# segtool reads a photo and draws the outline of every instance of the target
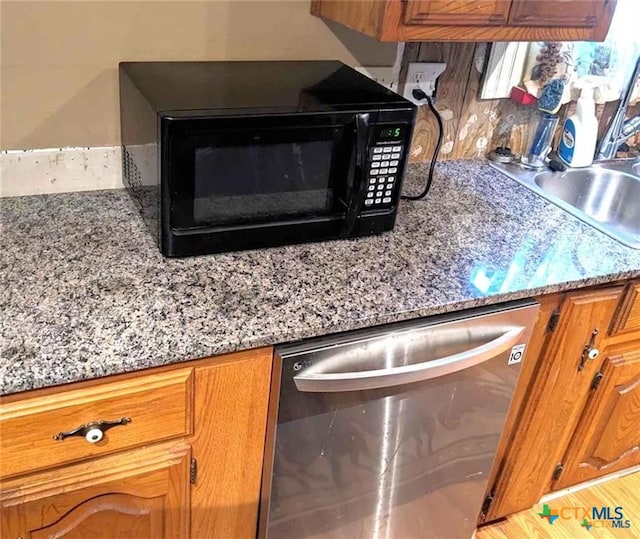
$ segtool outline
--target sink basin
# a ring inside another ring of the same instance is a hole
[[[544,172],[528,170],[516,165],[490,164],[495,168],[541,196],[597,229],[630,247],[640,249],[640,162],[619,160],[615,162],[598,164],[584,169],[570,169],[564,172]]]
[[[595,170],[571,170],[559,175],[555,173],[541,173],[535,177],[535,183],[546,193],[559,198],[600,223],[620,230],[626,234],[640,238],[640,178],[617,171],[603,169]]]

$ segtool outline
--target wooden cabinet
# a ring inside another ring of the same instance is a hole
[[[192,535],[193,539],[206,538],[255,539],[258,519],[258,511],[264,454],[272,368],[272,348],[266,348],[230,355],[224,365],[217,362],[206,363],[196,369],[194,434],[190,441],[197,459],[197,478],[192,486]]]
[[[17,400],[3,402],[0,413],[0,450],[3,456],[0,463],[0,477],[8,477],[102,455],[147,444],[190,434],[193,402],[193,367],[188,367],[114,381],[106,381],[63,391],[55,390],[45,395],[25,396]],[[68,437],[64,435],[84,424],[103,421],[120,421],[124,423],[105,430],[102,439],[94,443],[87,442],[82,431]]]
[[[121,455],[103,458],[89,464],[78,464],[55,470],[34,474],[25,479],[10,481],[2,485],[2,537],[40,539],[50,538],[71,539],[120,538],[134,539],[189,538],[190,515],[189,482],[190,449],[187,444],[166,445],[127,452]]]
[[[615,9],[616,0],[383,0],[312,0],[311,12],[315,15],[334,21],[383,41],[532,41],[553,40],[557,41],[590,40],[600,41],[605,38]]]
[[[588,359],[580,370],[585,345],[590,342],[593,347],[601,346],[623,291],[622,285],[599,290],[570,293],[564,296],[558,310],[539,318],[535,333],[544,332],[547,337],[540,346],[541,354],[537,357],[528,355],[524,360],[536,363],[530,380],[522,380],[528,384],[519,420],[511,432],[504,433],[510,440],[496,479],[486,493],[493,498],[481,517],[481,521],[490,521],[533,506],[546,491],[551,482],[555,467],[560,461],[578,421],[594,376],[598,370],[599,364]],[[599,333],[592,340],[594,329]]]
[[[625,339],[627,334],[640,334],[640,281],[636,281],[629,284],[627,292],[612,327],[612,336],[624,335]]]
[[[553,491],[610,473],[640,464],[640,341],[627,349],[609,350],[603,365],[593,380],[590,396],[583,410],[577,427],[572,437],[562,461],[563,470],[552,486]]]
[[[500,452],[494,464],[485,507],[479,523],[491,521],[534,506],[544,494],[640,464],[640,328],[635,314],[638,310],[640,281],[627,284],[562,294],[554,298],[556,307],[552,312],[554,297],[542,299],[541,315],[532,340],[531,353],[525,360],[534,363],[524,366],[510,415],[504,434]]]
[[[209,537],[255,538],[271,379],[272,348],[264,348],[164,368],[12,396],[0,399],[0,516],[2,537],[81,539],[89,538],[174,539]],[[111,421],[125,417],[127,421],[107,429],[94,441],[86,428],[104,428],[100,421]],[[56,437],[61,432],[70,433],[82,426],[76,435]]]
[[[608,333],[599,363],[599,368],[593,378],[587,402],[581,410],[580,418],[560,463],[561,467],[549,490],[557,490],[640,464],[640,281],[634,281],[627,284],[624,295],[619,304]]]
[[[473,24],[482,25],[506,24],[509,13],[509,3],[502,0],[479,0],[471,4],[466,0],[407,0],[404,15],[404,24],[465,25]]]
[[[550,26],[572,28],[592,28],[607,17],[607,0],[511,0],[511,8],[509,18],[509,25],[520,26]]]

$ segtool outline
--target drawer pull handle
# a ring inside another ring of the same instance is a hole
[[[102,440],[105,432],[110,428],[121,425],[125,425],[131,422],[131,419],[127,417],[123,417],[118,420],[112,421],[108,421],[102,420],[81,425],[75,429],[67,432],[61,432],[53,436],[53,439],[61,441],[69,437],[75,436],[84,437],[87,442],[94,444]]]

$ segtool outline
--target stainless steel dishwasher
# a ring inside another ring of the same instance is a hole
[[[261,534],[269,539],[471,539],[480,511],[489,474],[539,305],[528,300],[320,338],[276,348],[283,363],[275,442],[265,465],[261,514]]]

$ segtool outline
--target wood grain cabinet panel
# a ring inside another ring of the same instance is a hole
[[[105,380],[98,380],[0,398],[0,511],[2,519],[0,537],[80,539],[161,539],[214,538],[255,539],[271,385],[273,348],[267,347],[189,362],[189,366],[169,366],[146,373],[132,373]],[[115,419],[127,415],[132,422],[107,430],[102,441],[90,444],[83,436],[54,440],[53,435],[91,421]]]
[[[311,0],[311,14],[334,21],[382,41],[436,41],[474,42],[491,41],[558,41],[591,40],[600,41],[605,38],[615,10],[617,0],[358,0]]]
[[[640,342],[640,281],[633,281],[629,286],[615,320],[612,326],[612,335],[626,334],[633,332],[638,332],[637,338]]]
[[[204,538],[255,539],[258,521],[258,511],[267,422],[273,353],[270,347],[229,355],[234,361],[214,362],[196,369],[196,400],[194,436],[190,439],[194,454],[198,460],[198,477],[192,488],[192,538]]]
[[[563,459],[563,472],[553,486],[554,490],[563,488],[632,466],[640,464],[640,341],[626,350],[610,352],[591,389],[591,394]]]
[[[555,294],[543,297],[537,299],[540,304],[537,321],[533,331],[528,345],[501,438],[496,453],[487,484],[486,500],[495,495],[494,489],[497,479],[501,474],[509,456],[508,452],[512,442],[512,435],[516,427],[521,420],[530,394],[536,382],[536,377],[539,367],[539,359],[548,335],[547,326],[550,319],[558,309],[563,299],[564,294]],[[483,523],[487,516],[484,512],[479,519],[479,523]]]
[[[32,539],[58,538],[63,539],[181,539],[189,537],[190,514],[189,481],[190,447],[184,443],[176,446],[165,445],[130,451],[120,455],[98,459],[90,464],[74,464],[61,469],[34,474],[18,480],[3,482],[0,492],[0,505],[2,537]]]
[[[77,389],[58,388],[42,396],[0,399],[0,477],[8,477],[67,463],[190,434],[191,430],[193,368],[183,369],[132,377],[116,382],[104,382]],[[55,434],[71,431],[81,425],[102,420],[113,421],[121,418],[131,419],[129,423],[106,430],[103,439],[96,443],[89,443],[84,436],[73,436],[63,439],[54,439]]]
[[[579,420],[588,397],[593,379],[600,366],[598,361],[586,360],[582,369],[579,368],[585,347],[589,342],[594,347],[601,347],[611,320],[622,294],[623,286],[615,286],[597,290],[576,292],[567,294],[559,310],[557,322],[550,322],[549,317],[539,319],[542,328],[551,328],[543,345],[536,372],[532,374],[533,383],[529,387],[528,395],[518,422],[511,433],[511,441],[497,478],[490,490],[494,499],[483,520],[488,522],[518,511],[532,507],[549,488],[556,465],[560,462]],[[594,329],[599,333],[592,339]],[[533,334],[540,332],[537,326]]]
[[[511,0],[511,10],[508,21],[510,25],[523,26],[583,27],[590,28],[595,27],[602,18],[606,16],[607,5],[610,0]]]
[[[405,7],[404,22],[408,24],[470,25],[492,25],[505,24],[509,15],[510,3],[504,0],[479,0],[471,2],[467,0],[408,0]]]

